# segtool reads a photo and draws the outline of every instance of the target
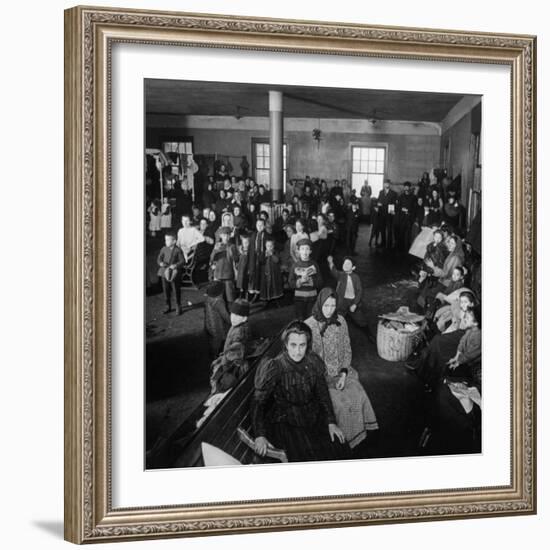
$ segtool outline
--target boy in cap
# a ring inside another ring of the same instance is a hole
[[[289,286],[294,289],[295,310],[297,319],[302,320],[307,318],[311,315],[311,311],[316,300],[318,291],[322,286],[322,279],[318,264],[310,258],[312,250],[312,244],[310,239],[305,238],[298,241],[296,246],[298,251],[299,259],[293,263],[289,275]]]
[[[356,266],[353,258],[349,256],[344,257],[341,271],[335,268],[333,256],[327,258],[331,274],[336,279],[337,283],[336,289],[338,313],[347,319],[349,318],[366,333],[370,340],[374,340],[370,332],[367,319],[362,307],[362,301],[363,289],[359,275],[355,273]]]
[[[211,368],[210,382],[211,388],[211,395],[219,393],[225,392],[236,384],[239,379],[248,371],[248,364],[244,357],[245,350],[242,343],[234,342],[229,348],[219,355],[219,357],[212,363]]]
[[[181,295],[179,271],[184,263],[184,256],[182,251],[176,244],[176,235],[172,232],[167,232],[165,236],[165,245],[161,250],[158,256],[157,261],[159,268],[157,273],[162,282],[162,286],[167,306],[163,313],[165,314],[169,313],[173,310],[171,306],[171,294],[175,294],[178,315],[182,314],[181,301]]]
[[[250,336],[250,330],[248,320],[250,310],[250,306],[248,301],[239,298],[232,303],[230,307],[230,318],[231,326],[227,335],[224,346],[224,354],[234,343],[239,343],[243,345],[245,355]]]

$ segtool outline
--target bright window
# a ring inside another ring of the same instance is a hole
[[[372,195],[376,197],[382,188],[385,174],[386,147],[376,146],[369,147],[363,146],[352,146],[352,187],[356,190],[358,197],[365,180],[367,180],[372,189]]]
[[[270,189],[270,160],[269,143],[262,141],[254,141],[254,164],[255,172],[254,176],[255,182],[259,185],[264,185],[266,189]],[[287,179],[287,144],[283,143],[283,188],[285,188]]]

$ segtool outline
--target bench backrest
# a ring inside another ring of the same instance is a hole
[[[252,434],[250,405],[254,389],[254,379],[256,371],[260,364],[272,358],[280,349],[280,339],[276,336],[263,354],[253,362],[249,370],[232,390],[190,438],[174,463],[173,467],[203,466],[201,447],[202,442],[209,443],[229,454],[244,464],[263,462],[271,462],[271,459],[262,459],[251,450],[239,437],[237,430],[240,427]]]

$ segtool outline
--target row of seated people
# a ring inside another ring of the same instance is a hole
[[[415,299],[414,306],[426,315],[427,323],[424,336],[405,365],[408,370],[416,374],[425,387],[429,412],[428,433],[432,438],[425,438],[423,445],[428,446],[432,452],[480,452],[481,439],[481,310],[480,257],[469,248],[465,250],[462,239],[444,226],[433,231],[433,241],[427,245],[426,252],[419,270],[419,285],[409,298]]]

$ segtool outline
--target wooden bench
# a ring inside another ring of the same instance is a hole
[[[242,441],[237,430],[241,428],[253,436],[251,421],[251,400],[254,390],[254,380],[256,371],[259,365],[273,357],[279,352],[281,347],[279,334],[272,339],[264,353],[252,362],[250,369],[220,403],[199,428],[194,428],[196,421],[203,416],[204,406],[200,405],[180,427],[152,453],[148,453],[147,468],[183,467],[204,466],[201,448],[201,443],[206,442],[222,450],[244,464],[278,462],[277,460],[257,455],[251,448]]]

